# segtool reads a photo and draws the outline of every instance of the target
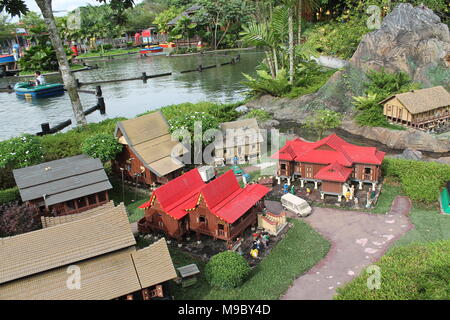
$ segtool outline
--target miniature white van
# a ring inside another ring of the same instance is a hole
[[[290,193],[286,193],[288,194],[284,194],[281,198],[281,203],[284,209],[290,210],[300,216],[304,217],[308,216],[311,212],[312,210],[307,201]]]

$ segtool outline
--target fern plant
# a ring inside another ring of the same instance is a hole
[[[286,69],[280,69],[275,78],[274,78],[265,70],[257,70],[257,78],[254,78],[248,74],[242,73],[247,80],[240,82],[245,85],[251,89],[251,94],[268,94],[279,97],[287,93],[291,90]]]

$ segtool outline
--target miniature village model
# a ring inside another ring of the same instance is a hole
[[[137,299],[148,300],[154,298],[165,298],[165,283],[177,276],[164,238],[141,250],[135,250],[136,241],[132,234],[125,207],[121,205],[116,207],[110,204],[83,213],[66,216],[71,217],[65,221],[64,217],[46,218],[47,223],[43,229],[3,239],[0,242],[0,300],[60,300]],[[71,268],[77,268],[79,275],[79,284],[76,277],[68,284]],[[70,285],[75,286],[71,290]]]
[[[382,101],[383,109],[383,113],[389,121],[398,124],[419,129],[429,129],[438,128],[445,125],[450,118],[450,94],[443,86],[438,86],[430,88],[418,90],[414,90],[409,92],[394,95]]]
[[[142,230],[160,230],[170,237],[180,240],[187,232],[194,232],[198,238],[201,234],[229,242],[242,235],[246,228],[257,225],[257,213],[262,211],[263,207],[262,199],[269,192],[268,188],[258,184],[249,184],[244,189],[240,187],[231,169],[209,183],[205,184],[196,168],[156,189],[148,202],[139,207],[145,209],[145,217],[139,222]]]
[[[110,183],[100,160],[89,157],[85,155],[79,155],[19,169],[13,171],[14,177],[20,192],[22,201],[35,208],[40,215],[63,215],[77,213],[97,207],[109,201],[108,192],[112,187]]]
[[[255,161],[261,159],[263,137],[258,126],[257,120],[255,118],[222,123],[220,126],[222,133],[223,140],[219,141],[220,142],[215,141],[215,161],[216,165],[230,164],[235,162],[240,163],[246,163],[250,161]]]
[[[113,165],[113,170],[120,175],[124,173],[124,178],[144,185],[163,184],[176,177],[179,176],[184,165],[181,161],[171,156],[171,152],[177,147],[179,157],[187,152],[186,148],[180,143],[173,140],[169,130],[169,125],[160,110],[137,118],[118,122],[115,131],[115,135],[123,146],[123,150],[117,157]]]
[[[271,157],[278,160],[277,179],[279,184],[282,180],[286,180],[288,185],[296,180],[300,180],[303,189],[305,182],[313,182],[315,191],[319,189],[322,200],[325,195],[337,196],[339,201],[349,192],[349,198],[353,199],[354,189],[349,182],[356,182],[361,190],[364,183],[371,184],[373,190],[374,190],[381,176],[381,167],[385,154],[374,147],[365,147],[353,145],[334,134],[316,142],[308,142],[299,138],[286,142],[288,143]]]

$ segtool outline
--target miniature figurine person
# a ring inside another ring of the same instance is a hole
[[[311,192],[311,190],[308,186],[306,189],[307,194],[309,195]]]
[[[288,193],[289,186],[286,182],[283,187],[284,194]]]
[[[291,194],[295,195],[295,187],[296,186],[292,185],[290,190]]]

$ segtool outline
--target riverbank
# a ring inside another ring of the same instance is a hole
[[[411,148],[430,153],[443,154],[440,156],[447,156],[450,152],[450,140],[446,134],[437,135],[414,129],[400,130],[394,130],[378,127],[360,126],[351,120],[351,112],[347,112],[344,116],[344,120],[339,128],[340,129],[352,135],[357,136],[383,144],[387,147],[392,149],[401,150]],[[274,97],[267,95],[263,95],[253,99],[246,104],[247,107],[255,109],[262,109],[270,113],[274,119],[283,122],[290,122],[300,124],[304,124],[307,118],[315,113],[315,108],[311,108],[310,103],[317,98],[318,93],[304,95],[294,99]]]

